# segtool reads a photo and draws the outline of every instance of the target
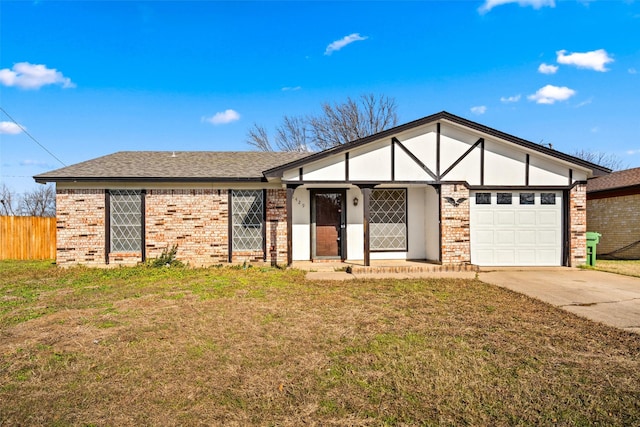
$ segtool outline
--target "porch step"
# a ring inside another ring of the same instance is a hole
[[[479,270],[478,266],[470,264],[444,265],[429,264],[423,265],[388,266],[350,266],[345,270],[353,274],[372,274],[395,273],[412,273],[435,272],[478,272]]]

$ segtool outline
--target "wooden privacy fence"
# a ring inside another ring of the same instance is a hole
[[[56,217],[1,216],[0,217],[0,259],[32,260],[41,259],[55,259],[56,255]]]

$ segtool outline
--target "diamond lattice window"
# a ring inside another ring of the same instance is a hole
[[[370,246],[371,250],[394,250],[407,251],[406,203],[406,190],[402,189],[375,189],[371,191],[370,204]]]
[[[251,190],[238,190],[232,192],[232,217],[233,239],[232,243],[234,251],[263,251],[263,192]]]
[[[141,251],[142,208],[142,195],[140,191],[134,190],[112,190],[110,193],[110,232],[111,252],[136,252]]]

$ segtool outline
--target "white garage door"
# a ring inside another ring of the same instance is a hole
[[[479,192],[471,192],[470,203],[471,259],[473,264],[484,266],[562,266],[562,192],[518,192]]]

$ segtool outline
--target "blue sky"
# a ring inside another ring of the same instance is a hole
[[[318,113],[321,102],[338,102],[367,92],[396,98],[400,124],[444,110],[535,142],[552,143],[555,149],[570,153],[577,149],[613,152],[629,167],[640,166],[640,1],[575,1],[533,0],[348,2],[88,1],[5,1],[0,1],[0,105],[27,133],[0,110],[0,181],[19,193],[36,187],[31,176],[62,166],[55,157],[68,165],[121,150],[247,150],[246,133],[254,122],[273,130],[283,116]],[[31,135],[54,156],[33,141]]]

